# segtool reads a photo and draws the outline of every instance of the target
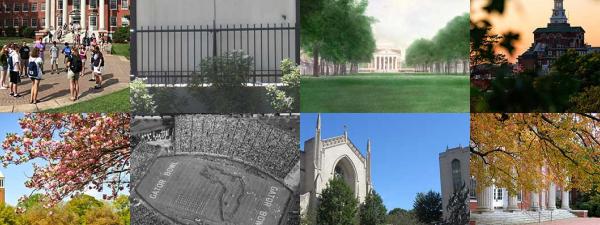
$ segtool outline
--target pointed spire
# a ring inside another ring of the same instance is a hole
[[[370,137],[367,142],[367,150],[368,156],[370,159],[371,147],[371,142]]]
[[[347,143],[348,139],[348,136],[347,125],[344,125],[344,137]]]
[[[319,112],[317,119],[317,126],[316,128],[317,130],[321,130],[321,116]]]

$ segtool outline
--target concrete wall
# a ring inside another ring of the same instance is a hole
[[[470,156],[469,149],[465,147],[466,148],[457,148],[449,149],[439,155],[440,175],[441,182],[442,200],[442,204],[444,212],[444,217],[448,216],[446,211],[448,204],[448,202],[454,191],[452,175],[452,161],[455,159],[459,160],[461,164],[461,177],[467,186],[467,188],[469,184],[470,172]]]

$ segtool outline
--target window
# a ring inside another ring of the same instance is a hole
[[[110,19],[110,26],[112,27],[116,27],[117,25],[117,17],[115,16],[111,16]]]
[[[93,27],[96,27],[97,25],[97,17],[95,16],[90,16],[89,19],[90,20],[89,25]]]
[[[29,20],[27,19],[23,19],[22,22],[22,26],[24,27],[29,26]]]
[[[40,22],[40,26],[45,27],[46,26],[45,22],[45,18],[41,18]]]
[[[36,18],[32,18],[31,21],[31,26],[33,27],[37,27],[38,25],[37,19]]]
[[[22,7],[22,11],[25,12],[27,12],[29,10],[29,6],[28,3],[23,3]]]
[[[41,11],[45,11],[46,9],[46,3],[45,2],[41,4],[40,5]]]
[[[58,17],[57,22],[58,26],[63,26],[63,22],[62,17]]]
[[[523,193],[519,192],[517,194],[517,201],[522,201],[522,194]]]
[[[128,9],[129,5],[128,0],[122,0],[121,4],[121,8],[124,9]]]
[[[73,3],[73,9],[81,9],[81,2],[78,0],[74,0]]]
[[[38,4],[36,3],[31,3],[31,12],[36,12],[37,10],[37,8]]]
[[[21,11],[21,4],[19,3],[15,3],[14,6],[14,11],[17,12]]]
[[[13,21],[13,27],[19,27],[19,19],[18,18],[14,20]]]
[[[121,23],[122,27],[128,27],[130,24],[129,20],[125,15],[123,18],[122,16]]]
[[[58,0],[58,7],[57,5],[58,10],[62,10],[63,8],[63,0]]]
[[[3,180],[0,180],[0,187],[4,187],[3,182]]]
[[[471,199],[476,199],[476,180],[473,178],[470,179],[470,184],[469,195]]]
[[[14,28],[13,20],[11,19],[7,19],[5,22],[5,27],[8,27],[13,26]]]
[[[461,176],[461,167],[460,162],[458,159],[454,159],[451,164],[452,168],[452,177],[454,190],[455,192],[459,191],[462,187],[463,183]]]
[[[498,201],[501,201],[503,198],[503,189],[499,188],[497,188],[494,193],[494,199]]]
[[[117,0],[110,0],[110,9],[113,10],[117,10]]]
[[[97,9],[98,4],[98,0],[90,0],[89,7],[91,9]]]

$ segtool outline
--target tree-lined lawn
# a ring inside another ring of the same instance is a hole
[[[303,77],[301,85],[301,112],[308,112],[469,112],[469,77],[462,75],[448,75],[436,74],[432,75],[410,74],[359,74],[357,75],[318,77]]]

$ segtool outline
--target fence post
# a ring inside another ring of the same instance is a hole
[[[134,80],[137,75],[137,38],[136,31],[137,21],[136,4],[135,0],[133,0],[132,4],[130,4],[131,11],[130,13],[131,17],[130,30],[130,46],[131,50],[130,57],[130,80]]]
[[[212,27],[213,35],[213,57],[216,57],[217,55],[217,47],[216,49],[217,43],[217,35],[216,22],[217,21],[213,20],[213,29]]]
[[[296,51],[295,60],[297,65],[300,65],[300,28],[301,30],[300,21],[300,0],[296,0],[296,12],[295,31],[295,53]]]

